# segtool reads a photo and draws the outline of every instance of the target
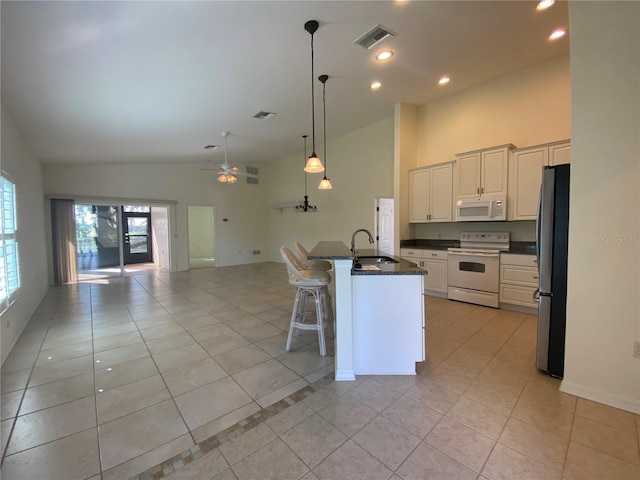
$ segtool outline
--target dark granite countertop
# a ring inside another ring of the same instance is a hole
[[[352,259],[353,255],[349,248],[343,242],[337,241],[319,241],[316,245],[309,253],[308,258],[314,260],[345,260]]]
[[[441,239],[412,239],[410,240],[401,240],[400,245],[401,248],[414,248],[423,249],[442,250],[446,250],[449,248],[458,248],[460,244],[459,240]]]
[[[351,275],[427,275],[427,271],[421,269],[413,263],[396,256],[391,256],[375,249],[356,249],[356,255],[365,256],[389,256],[399,263],[375,265],[381,270],[361,270],[352,268]],[[320,241],[309,253],[309,259],[318,260],[349,260],[354,258],[350,250],[343,242],[337,241]]]
[[[536,255],[536,242],[530,242],[512,241],[510,243],[510,247],[507,253],[518,254]]]
[[[427,275],[428,272],[418,267],[413,263],[406,260],[400,257],[390,255],[376,249],[356,249],[356,256],[387,256],[392,258],[398,262],[398,263],[375,265],[381,270],[360,270],[353,267],[351,271],[352,275]]]

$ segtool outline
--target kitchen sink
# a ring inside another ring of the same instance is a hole
[[[369,265],[390,264],[400,263],[391,257],[387,256],[358,256],[354,262],[363,265]]]

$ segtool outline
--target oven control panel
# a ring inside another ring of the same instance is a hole
[[[460,248],[471,248],[494,249],[503,251],[509,249],[510,243],[510,232],[461,232],[460,239]]]
[[[460,241],[463,242],[470,241],[476,243],[510,243],[510,232],[462,232],[460,237]]]

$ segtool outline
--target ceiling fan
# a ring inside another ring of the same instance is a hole
[[[225,154],[224,161],[217,169],[211,168],[200,168],[201,170],[212,171],[218,175],[218,181],[222,183],[235,183],[237,180],[237,176],[244,176],[257,179],[258,175],[250,173],[241,172],[237,167],[233,166],[228,163],[228,151],[227,140],[230,133],[226,131],[220,133],[225,138]],[[205,149],[215,148],[217,145],[206,145]]]

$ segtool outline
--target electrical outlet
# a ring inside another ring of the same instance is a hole
[[[634,351],[633,356],[637,358],[640,358],[640,343],[639,341],[635,341],[637,342],[634,342]]]

